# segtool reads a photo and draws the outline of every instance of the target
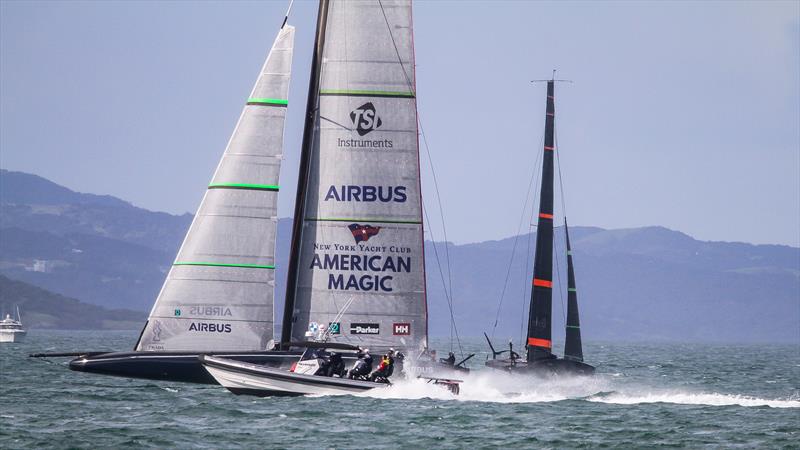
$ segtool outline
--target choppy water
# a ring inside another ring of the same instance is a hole
[[[220,387],[123,379],[68,371],[65,361],[50,363],[25,357],[30,352],[79,350],[130,349],[136,333],[104,332],[32,332],[23,344],[0,345],[0,448],[82,447],[335,448],[453,448],[692,447],[798,448],[800,441],[800,345],[764,346],[644,344],[586,345],[587,361],[598,364],[598,375],[592,379],[571,379],[533,383],[528,379],[479,370],[465,379],[460,397],[415,380],[364,395],[261,399],[234,396]],[[484,351],[484,344],[477,339],[466,344],[465,350]],[[483,364],[484,352],[474,359],[473,368]]]

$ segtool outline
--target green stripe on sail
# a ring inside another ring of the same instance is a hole
[[[279,186],[275,185],[248,184],[246,183],[213,183],[208,186],[210,188],[222,188],[243,189],[262,190],[275,191],[279,191]]]
[[[284,99],[262,98],[248,98],[247,103],[252,103],[272,105],[280,105],[284,106],[288,105],[288,100]]]
[[[568,292],[577,292],[577,289],[575,288],[568,288]]]
[[[220,263],[198,262],[189,262],[179,261],[172,264],[178,266],[184,265],[191,266],[199,266],[222,267],[244,268],[267,269],[275,269],[275,265],[266,265],[244,264],[234,264]]]
[[[334,95],[365,96],[388,97],[401,97],[414,98],[415,96],[413,92],[405,91],[386,91],[364,90],[348,90],[324,89],[320,91],[320,95]]]
[[[568,325],[565,327],[569,328],[573,328],[577,329],[581,328],[578,326]]]
[[[571,250],[568,250],[567,253],[567,255],[572,255],[572,254]]]
[[[379,223],[402,224],[420,224],[423,222],[417,221],[404,221],[381,219],[352,218],[306,218],[305,221],[330,222],[368,222]]]

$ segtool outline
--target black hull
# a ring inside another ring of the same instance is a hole
[[[69,363],[69,368],[76,371],[132,378],[166,381],[208,384],[217,384],[204,368],[198,359],[199,353],[195,352],[113,352],[109,353],[94,353],[76,358]],[[274,367],[290,364],[298,359],[302,352],[296,351],[265,351],[261,352],[235,352],[203,353],[224,357],[229,359]]]
[[[203,367],[198,358],[200,354],[224,357],[228,359],[273,367],[289,366],[301,356],[302,351],[264,351],[260,352],[101,352],[87,352],[69,362],[70,370],[90,373],[140,379],[207,384],[218,384]],[[414,374],[441,377],[453,376],[456,372],[461,374],[468,373],[470,369],[429,362],[418,362],[420,370]],[[344,356],[348,368],[352,362],[352,357]],[[71,356],[71,354],[62,354],[62,356]],[[58,354],[52,354],[48,356],[58,356]]]
[[[571,375],[590,376],[595,373],[595,368],[588,364],[582,362],[564,359],[549,359],[532,362],[517,361],[512,364],[509,360],[490,360],[486,362],[486,366],[496,369],[505,371],[516,374],[527,374],[544,376],[553,375]]]

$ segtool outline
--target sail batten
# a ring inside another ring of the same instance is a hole
[[[264,350],[273,338],[273,310],[277,201],[280,167],[294,37],[294,27],[284,26],[279,33],[261,70],[214,175],[152,310],[135,349],[140,351],[221,350]]]

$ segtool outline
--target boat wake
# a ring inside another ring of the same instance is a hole
[[[460,395],[456,396],[441,387],[430,384],[422,379],[416,379],[400,381],[388,388],[369,391],[359,395],[372,398],[393,399],[428,399],[502,403],[538,403],[568,401],[585,401],[599,403],[626,405],[661,403],[708,406],[731,406],[785,408],[800,408],[800,397],[793,396],[785,399],[766,399],[743,395],[683,390],[673,390],[643,386],[626,385],[622,380],[608,376],[599,375],[592,377],[572,377],[553,379],[539,379],[532,383],[530,378],[518,375],[491,373],[474,373],[463,378]]]
[[[602,393],[586,398],[587,401],[604,403],[630,405],[632,404],[665,403],[689,405],[729,406],[785,408],[800,408],[800,399],[765,399],[742,395],[738,395],[714,393],[694,393],[677,391],[651,392],[643,393],[621,392],[612,392]]]

